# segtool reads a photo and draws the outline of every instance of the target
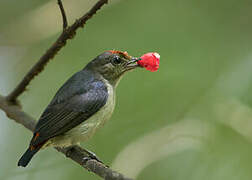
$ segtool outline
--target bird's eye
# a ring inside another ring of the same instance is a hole
[[[112,59],[112,63],[117,65],[121,63],[122,61],[120,57],[117,56]]]

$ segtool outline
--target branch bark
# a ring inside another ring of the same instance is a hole
[[[64,47],[67,42],[67,40],[71,39],[75,36],[77,29],[84,26],[88,20],[92,18],[95,13],[105,4],[108,3],[108,0],[99,0],[87,13],[80,18],[76,20],[73,24],[64,30],[58,38],[51,46],[41,57],[39,60],[31,69],[25,76],[23,79],[11,93],[7,96],[7,100],[13,103],[16,103],[16,100],[20,94],[21,95],[24,92],[26,88],[32,79],[42,71],[48,62]]]
[[[88,161],[83,161],[84,158],[88,158],[89,157],[85,150],[83,149],[79,146],[74,146],[69,152],[67,148],[54,148],[58,151],[64,154],[69,158],[83,167],[89,171],[90,171],[105,179],[106,180],[133,180],[129,178],[128,178],[121,174],[107,167],[103,164],[93,159],[87,160]],[[36,123],[36,121],[30,116],[19,108],[21,107],[19,106],[9,102],[6,98],[0,95],[0,109],[2,109],[6,114],[9,118],[14,120],[18,123],[21,124],[28,129],[32,131],[34,130]]]

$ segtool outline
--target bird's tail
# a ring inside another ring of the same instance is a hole
[[[41,147],[31,148],[30,146],[23,155],[18,162],[18,166],[26,167],[27,165],[35,154],[39,151]]]

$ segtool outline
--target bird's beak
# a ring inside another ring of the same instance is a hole
[[[141,60],[141,58],[132,57],[127,63],[126,65],[126,69],[129,70],[133,69],[137,67],[141,67],[137,64],[137,61]]]

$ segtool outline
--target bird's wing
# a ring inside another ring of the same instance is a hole
[[[108,97],[107,89],[104,83],[100,81],[88,84],[96,88],[90,88],[85,92],[80,94],[76,94],[71,97],[66,99],[67,100],[62,100],[58,103],[54,103],[48,106],[37,123],[36,128],[34,132],[34,136],[31,142],[31,146],[37,146],[51,138],[62,134],[66,132],[80,124],[96,113],[99,109],[105,105]],[[58,102],[53,100],[52,102]]]

